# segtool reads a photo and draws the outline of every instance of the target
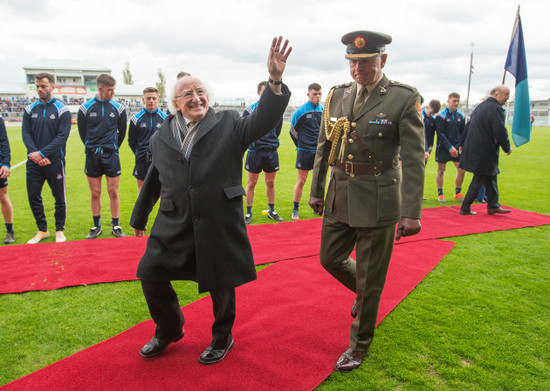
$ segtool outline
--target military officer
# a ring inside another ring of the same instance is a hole
[[[326,100],[313,171],[310,204],[316,214],[324,214],[321,239],[320,260],[323,267],[356,295],[352,310],[353,322],[351,328],[349,347],[334,364],[337,371],[348,372],[360,366],[372,342],[380,298],[384,285],[393,247],[393,235],[398,240],[402,237],[419,233],[424,179],[424,132],[421,114],[421,97],[414,87],[388,80],[383,71],[388,56],[384,49],[392,40],[390,35],[369,31],[355,31],[342,36],[353,82],[333,87]],[[357,262],[349,256],[355,246]],[[325,187],[327,172],[331,165],[330,180]]]

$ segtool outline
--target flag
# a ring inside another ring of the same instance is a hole
[[[515,28],[513,34],[505,65],[505,70],[511,73],[515,78],[515,91],[514,112],[512,126],[512,138],[516,147],[518,147],[530,141],[531,126],[530,119],[530,104],[528,84],[527,66],[524,42],[521,20],[518,9]]]

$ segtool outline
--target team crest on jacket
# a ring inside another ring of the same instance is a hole
[[[56,118],[54,114],[51,114],[49,118],[51,119],[55,119]]]
[[[421,117],[421,102],[419,97],[416,101],[416,107],[418,115]]]
[[[110,113],[110,117],[114,118],[115,116],[115,114],[114,113]]]
[[[358,49],[363,49],[366,45],[366,41],[364,37],[362,36],[359,36],[355,37],[353,42],[355,47]]]

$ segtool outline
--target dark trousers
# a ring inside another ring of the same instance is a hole
[[[63,231],[65,227],[66,213],[66,195],[65,174],[64,161],[62,160],[42,167],[29,160],[27,163],[27,168],[26,179],[28,199],[37,226],[40,231],[47,231],[47,225],[42,198],[42,189],[45,181],[47,181],[55,201],[55,221],[56,231]]]
[[[143,292],[151,315],[156,325],[155,336],[161,339],[173,339],[179,335],[185,322],[181,309],[177,295],[170,281],[157,282],[141,280]],[[211,346],[215,349],[220,349],[225,347],[227,342],[232,336],[231,332],[234,322],[236,314],[235,288],[229,288],[210,291],[211,298],[213,303],[214,322],[212,326],[212,339]]]
[[[385,284],[387,272],[392,253],[395,230],[395,225],[371,228],[367,227],[355,228],[342,223],[331,220],[325,216],[323,220],[320,257],[322,266],[339,281],[345,286],[356,294],[358,314],[351,327],[350,338],[350,348],[360,351],[367,351],[373,340],[381,294]],[[349,256],[356,246],[356,262]]]
[[[466,212],[470,211],[471,205],[478,195],[482,185],[485,185],[486,191],[488,209],[498,208],[500,207],[499,200],[499,196],[497,182],[497,176],[495,175],[491,176],[474,173],[473,177],[460,209]]]

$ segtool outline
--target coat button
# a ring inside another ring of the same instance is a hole
[[[351,154],[348,155],[348,160],[353,160],[354,156]]]
[[[348,141],[349,144],[353,144],[354,142],[355,141],[351,138],[349,138]]]
[[[393,182],[396,183],[397,183],[397,179],[395,178],[393,178]]]
[[[380,131],[378,134],[378,137],[382,137],[383,135],[382,131],[381,133]]]
[[[356,122],[352,122],[351,125],[351,127],[355,128],[357,125],[357,123]]]
[[[194,190],[193,186],[189,185],[191,186],[188,186],[188,191],[191,192]]]

